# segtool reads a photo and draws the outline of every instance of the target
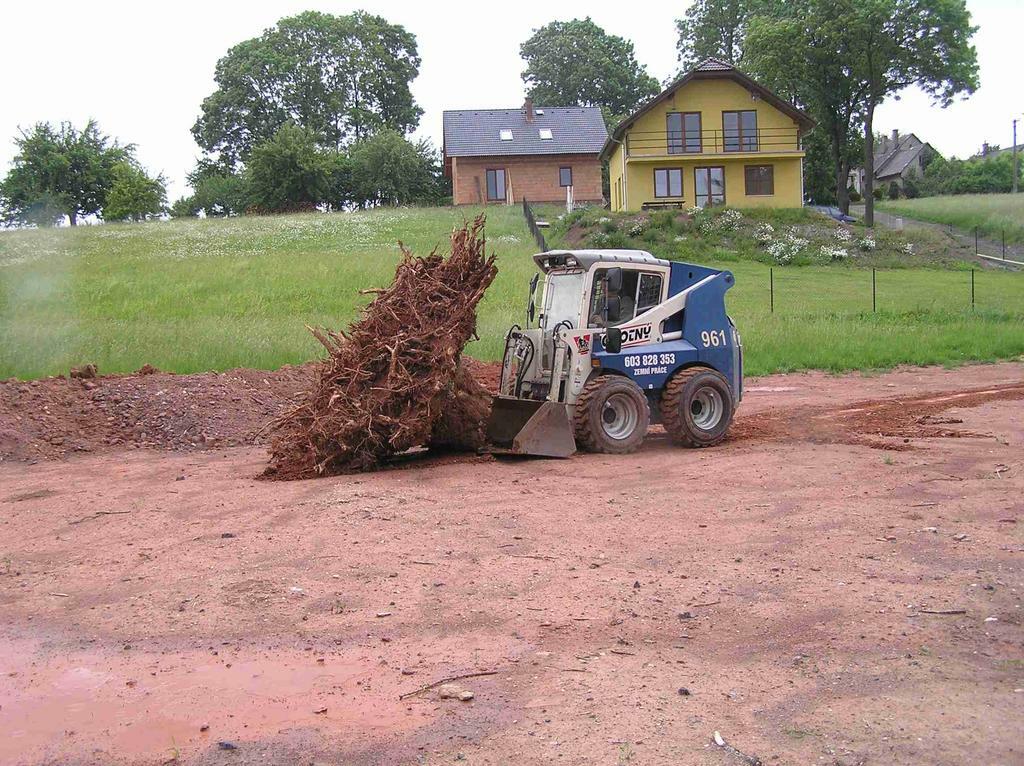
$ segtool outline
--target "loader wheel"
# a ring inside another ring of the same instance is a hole
[[[645,395],[633,381],[620,376],[606,375],[591,380],[584,387],[576,403],[574,419],[575,436],[578,447],[587,451],[614,454],[622,454],[635,451],[644,440],[650,420],[650,409]]]
[[[703,367],[692,367],[677,372],[663,390],[661,402],[662,421],[668,435],[676,442],[693,447],[706,447],[716,445],[724,439],[733,417],[734,409],[732,393],[725,377],[715,370]]]

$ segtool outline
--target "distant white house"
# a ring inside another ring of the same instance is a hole
[[[889,136],[882,136],[876,139],[874,150],[874,188],[887,189],[893,181],[902,189],[907,177],[915,176],[918,180],[923,177],[925,167],[938,153],[929,143],[921,141],[914,133],[901,135],[895,128]],[[853,168],[850,173],[850,187],[863,194],[865,175],[864,168]]]

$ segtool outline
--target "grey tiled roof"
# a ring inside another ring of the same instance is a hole
[[[551,107],[537,106],[534,121],[527,124],[524,108],[506,109],[457,110],[443,112],[444,152],[447,157],[477,156],[599,153],[607,137],[608,133],[599,107]],[[502,130],[512,130],[513,140],[504,141],[499,137]],[[550,129],[553,137],[549,140],[540,138],[540,129]]]
[[[875,153],[875,178],[882,178],[901,174],[907,167],[921,152],[925,146],[914,134],[900,135],[899,139],[894,148],[890,149],[889,153]]]

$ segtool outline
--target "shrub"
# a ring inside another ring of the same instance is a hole
[[[651,214],[649,219],[649,223],[652,228],[671,230],[674,228],[674,224],[675,212],[670,210],[664,210],[662,211],[656,211]]]
[[[628,230],[629,236],[634,238],[642,236],[647,229],[647,221],[643,219],[632,222]]]
[[[891,181],[888,187],[888,198],[891,200],[895,200],[899,199],[900,195],[900,187],[896,181]]]
[[[846,248],[836,246],[822,245],[820,248],[820,255],[824,258],[831,261],[839,261],[846,260],[850,254]]]
[[[857,190],[852,187],[848,188],[848,196],[850,201],[855,203],[862,201],[862,196]]]
[[[883,189],[879,187],[875,187],[873,190],[873,196],[875,200],[882,200],[884,195]]]

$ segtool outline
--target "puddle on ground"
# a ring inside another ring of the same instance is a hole
[[[105,753],[122,758],[156,757],[158,762],[228,740],[239,744],[290,729],[312,728],[351,741],[410,730],[426,722],[428,714],[418,706],[412,711],[398,701],[398,691],[369,659],[336,654],[320,655],[311,652],[279,651],[264,657],[220,646],[217,656],[211,650],[155,654],[126,649],[121,655],[52,652],[27,642],[0,642],[0,763],[36,763],[70,753]]]

